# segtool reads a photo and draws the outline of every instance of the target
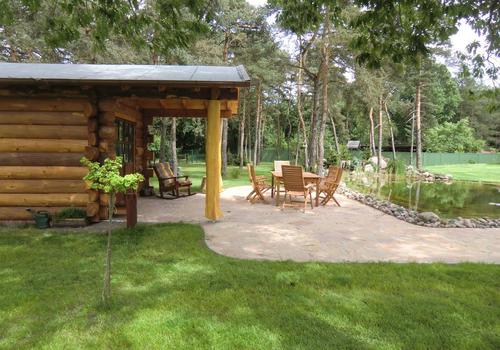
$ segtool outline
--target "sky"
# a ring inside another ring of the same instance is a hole
[[[461,23],[459,26],[459,31],[454,35],[450,39],[453,51],[458,51],[466,53],[466,49],[467,45],[478,39],[479,43],[484,43],[484,39],[478,36],[474,31],[469,25],[465,23]],[[262,6],[267,4],[267,0],[245,0],[250,4],[257,7]],[[289,48],[294,46],[294,44],[286,44],[286,38],[279,38],[283,46]],[[452,67],[448,66],[448,67],[452,73],[456,73],[456,67]],[[483,82],[491,86],[492,82],[487,79]],[[497,65],[500,65],[500,59],[495,59]]]

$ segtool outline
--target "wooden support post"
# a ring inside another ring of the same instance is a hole
[[[221,187],[221,129],[220,106],[220,101],[214,99],[209,101],[207,115],[206,149],[206,189],[205,216],[210,220],[216,221],[223,216],[220,206],[220,195],[219,191]]]

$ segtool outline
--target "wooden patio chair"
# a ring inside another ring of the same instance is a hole
[[[192,184],[188,176],[175,177],[173,173],[168,162],[162,163],[161,162],[155,164],[153,168],[156,175],[158,179],[160,196],[161,198],[165,198],[163,193],[171,191],[173,196],[176,198],[180,198],[180,187],[187,187],[188,191],[188,195],[192,195],[191,194],[190,188]],[[179,180],[179,178],[184,178],[184,180]]]
[[[274,163],[274,171],[280,172],[281,174],[282,170],[282,166],[285,165],[290,165],[290,161],[275,160]],[[276,192],[278,187],[278,183],[274,183],[274,187],[273,191]],[[282,189],[280,189],[280,193],[282,193],[285,191]],[[283,183],[282,180],[277,180],[280,181],[280,185]]]
[[[166,170],[170,177],[174,178],[176,183],[176,187],[177,197],[181,196],[180,195],[180,190],[183,188],[187,188],[188,196],[192,195],[191,194],[191,189],[192,183],[191,181],[187,175],[180,176],[176,176],[170,166],[170,163],[166,162],[165,165]]]
[[[332,199],[340,208],[340,204],[334,196],[334,195],[340,183],[342,178],[343,168],[341,167],[330,167],[328,175],[322,183],[320,183],[319,191],[319,195],[322,200],[321,205],[325,206]],[[322,193],[324,195],[322,198]]]
[[[313,209],[312,191],[314,186],[313,184],[305,185],[303,174],[303,170],[301,166],[296,166],[282,165],[282,174],[283,182],[285,190],[285,194],[284,199],[282,203],[282,209],[284,209],[286,202],[287,194],[292,202],[292,196],[304,196],[304,212],[306,209],[308,200],[308,196],[310,201],[311,209]]]
[[[282,172],[282,165],[290,165],[290,161],[286,161],[276,160],[274,162],[274,171]]]
[[[253,188],[246,198],[248,200],[253,204],[257,200],[261,200],[265,203],[264,193],[271,189],[271,185],[267,184],[265,176],[256,176],[255,169],[253,165],[249,163],[247,166],[249,179],[251,183]]]

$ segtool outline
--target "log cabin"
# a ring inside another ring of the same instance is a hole
[[[124,160],[124,173],[138,172],[144,175],[143,189],[149,188],[149,180],[153,173],[149,163],[153,157],[147,146],[153,140],[147,129],[154,117],[191,117],[207,119],[206,142],[206,166],[207,170],[205,215],[210,221],[221,218],[219,191],[221,155],[221,118],[230,118],[238,113],[239,89],[250,86],[250,79],[243,66],[108,65],[3,63],[0,66],[0,221],[25,221],[31,219],[31,214],[25,209],[44,210],[54,213],[63,208],[74,207],[85,209],[91,222],[97,222],[108,217],[107,195],[91,189],[82,179],[88,170],[80,165],[80,159],[84,156],[94,161],[102,161],[108,157],[122,156]],[[117,200],[117,211],[123,210],[124,202]]]

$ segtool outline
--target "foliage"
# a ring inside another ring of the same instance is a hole
[[[239,168],[232,168],[229,173],[231,179],[237,179],[241,176],[241,172]]]
[[[83,179],[92,183],[90,188],[94,189],[101,190],[107,193],[124,193],[130,190],[137,190],[139,183],[144,180],[144,177],[138,173],[121,176],[120,171],[122,168],[122,159],[120,156],[113,159],[108,158],[104,160],[103,165],[98,162],[93,162],[83,157],[80,162],[89,169],[88,173]]]
[[[57,220],[60,220],[76,218],[86,218],[86,212],[84,209],[78,208],[64,208],[56,213],[53,217]]]
[[[399,175],[404,175],[406,171],[406,164],[401,160],[400,160],[392,158],[388,161],[386,169],[388,173]]]
[[[126,41],[135,49],[147,48],[152,55],[166,54],[179,47],[185,47],[192,41],[196,34],[207,30],[207,21],[211,19],[214,9],[210,0],[193,0],[186,2],[174,0],[157,0],[144,2],[138,1],[114,0],[98,0],[86,1],[74,0],[62,1],[32,0],[18,0],[16,1],[0,1],[2,9],[0,17],[0,26],[10,29],[15,27],[18,22],[38,20],[37,35],[41,37],[48,47],[55,49],[86,39],[91,43],[91,51],[96,52],[102,52],[106,51],[109,40],[119,38]]]
[[[470,127],[467,119],[463,119],[455,123],[449,122],[448,121],[427,130],[424,140],[427,151],[432,152],[477,152],[483,149],[485,145],[484,141],[475,138],[473,129]]]
[[[332,165],[340,165],[341,161],[345,161],[350,160],[352,156],[351,155],[349,151],[345,145],[340,145],[339,150],[339,152],[332,148],[327,152],[325,161],[324,162],[324,167],[328,167]]]
[[[0,280],[0,328],[2,332],[0,347],[22,349],[100,348],[105,349],[141,348],[156,349],[408,349],[419,347],[429,349],[498,349],[500,344],[498,331],[500,306],[500,266],[495,264],[448,264],[336,263],[251,260],[229,258],[213,252],[205,245],[203,228],[197,225],[172,223],[156,225],[139,225],[134,230],[115,230],[115,267],[127,273],[117,273],[114,301],[106,310],[100,307],[95,291],[103,257],[102,246],[106,244],[104,235],[46,231],[42,234],[36,229],[0,228],[0,256],[2,276]]]

